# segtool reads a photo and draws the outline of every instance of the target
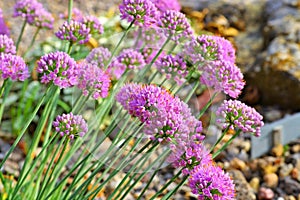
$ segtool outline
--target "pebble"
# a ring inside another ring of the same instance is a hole
[[[278,178],[277,174],[273,173],[269,173],[271,174],[265,174],[263,178],[266,185],[267,186],[273,188],[277,186],[278,184]]]
[[[230,163],[231,167],[235,169],[239,169],[243,171],[248,167],[245,162],[237,158],[233,158],[235,159],[232,159]]]
[[[276,155],[274,156],[278,157],[282,156],[284,152],[284,148],[282,144],[278,144],[280,145],[275,145],[277,146],[273,147],[271,151],[272,151],[273,155]]]
[[[291,172],[291,177],[296,180],[300,182],[300,174],[298,169],[297,168],[293,168]]]
[[[263,187],[262,186],[259,190],[258,197],[259,200],[270,200],[274,198],[274,193],[271,189]]]
[[[259,187],[260,185],[260,181],[258,177],[255,177],[251,179],[249,183],[252,189],[256,192],[258,192]]]
[[[293,169],[293,165],[291,164],[286,164],[288,165],[283,165],[279,172],[279,176],[281,177],[285,177],[289,175]]]

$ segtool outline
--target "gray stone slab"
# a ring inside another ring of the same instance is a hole
[[[300,113],[299,113],[289,116],[288,116],[282,119],[266,125],[262,127],[262,129],[261,136],[259,137],[252,136],[251,139],[251,158],[255,158],[260,156],[270,151],[275,144],[276,143],[280,143],[284,145],[298,138],[300,138]]]

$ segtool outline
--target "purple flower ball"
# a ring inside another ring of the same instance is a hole
[[[41,82],[46,84],[50,82],[54,82],[52,83],[62,88],[66,88],[71,87],[77,84],[78,76],[79,72],[79,68],[77,64],[74,59],[70,57],[67,53],[63,52],[52,52],[41,57],[39,61],[38,62],[37,72],[41,74],[42,75],[41,80]]]
[[[64,114],[57,116],[55,121],[53,122],[53,126],[56,132],[58,132],[62,137],[66,135],[67,136],[71,139],[73,139],[76,137],[83,137],[88,131],[88,126],[86,122],[81,115],[75,115],[72,113],[68,113],[70,114]]]
[[[10,78],[14,81],[20,80],[18,81],[23,81],[29,77],[29,74],[28,67],[25,63],[23,59],[19,56],[14,55],[10,54],[0,53],[0,73],[2,78],[5,79]]]
[[[184,81],[188,73],[187,68],[187,66],[183,58],[179,55],[174,55],[176,56],[171,55],[167,55],[163,57],[161,57],[156,61],[156,65],[159,72],[166,75],[166,78],[169,79],[174,78],[174,79],[178,85],[181,85]]]
[[[109,49],[102,47],[98,47],[93,49],[92,49],[90,53],[89,53],[85,59],[88,63],[92,63],[95,64],[99,67],[103,69],[109,64],[109,59],[111,56],[111,51],[110,53]]]
[[[174,42],[179,43],[181,39],[188,38],[192,37],[193,33],[193,31],[190,25],[187,20],[186,16],[182,13],[178,11],[172,10],[167,10],[161,14],[160,19],[158,22],[158,27],[162,29],[162,30],[166,36],[167,37],[171,37],[171,38]]]
[[[52,29],[53,27],[54,17],[53,19],[52,14],[45,10],[42,4],[35,0],[20,0],[15,4],[13,17],[17,17],[20,16],[25,19],[28,24],[33,25],[40,28]]]
[[[181,6],[178,0],[151,0],[155,5],[158,9],[159,11],[163,12],[169,10],[174,10],[179,11],[181,10]]]
[[[217,115],[223,117],[217,121],[222,124],[223,128],[229,127],[231,129],[237,128],[241,130],[242,132],[247,133],[253,133],[256,137],[260,136],[261,132],[261,128],[264,124],[262,120],[263,120],[263,118],[254,108],[250,107],[243,103],[237,100],[224,100],[223,104],[219,107],[216,113]]]
[[[192,193],[198,195],[199,200],[211,199],[216,200],[230,200],[235,199],[235,192],[234,185],[233,181],[228,174],[224,172],[221,168],[213,164],[209,164],[203,165],[196,166],[190,175],[188,184],[192,191]]]
[[[119,8],[121,15],[121,19],[125,19],[126,20],[130,23],[134,22],[135,25],[140,26],[147,27],[151,25],[156,23],[156,20],[158,12],[157,9],[153,3],[149,0],[123,0],[122,4],[119,7]]]
[[[161,142],[165,141],[169,142],[179,135],[198,133],[202,131],[202,123],[195,119],[187,105],[178,98],[171,95],[168,91],[154,85],[144,85],[131,83],[122,87],[116,96],[116,100],[134,117],[137,117],[144,125],[143,131],[153,140]]]
[[[127,69],[142,69],[146,64],[143,55],[139,52],[135,50],[131,49],[124,49],[110,65],[108,70],[109,70],[111,74],[118,79],[118,77],[119,79],[126,70]]]
[[[6,35],[4,35],[0,34],[0,53],[12,54],[16,54],[16,48],[14,44],[14,41]]]
[[[64,40],[71,41],[69,42],[83,44],[89,41],[89,40],[91,36],[90,32],[90,28],[85,24],[84,23],[72,20],[71,19],[70,23],[67,21],[65,21],[61,27],[60,27],[58,32],[55,33],[55,34],[59,39]]]
[[[87,16],[83,18],[80,22],[86,25],[86,27],[90,29],[90,34],[94,35],[95,34],[101,34],[105,31],[104,30],[103,26],[97,17],[93,16]]]
[[[229,41],[222,37],[209,35],[201,35],[196,38],[192,39],[190,42],[186,43],[184,49],[184,53],[187,57],[187,60],[192,64],[197,66],[207,61],[212,61],[217,60],[229,62],[234,64],[235,62],[235,50],[231,43]]]
[[[243,79],[243,75],[240,70],[237,66],[230,62],[215,60],[217,61],[206,62],[203,66],[199,67],[199,71],[202,71],[201,78],[200,76],[200,81],[208,86],[213,88],[218,91],[223,91],[224,93],[229,95],[230,97],[235,98],[239,95],[244,87],[245,83]]]
[[[93,63],[81,62],[80,64],[79,62],[80,71],[78,79],[78,83],[77,87],[83,91],[83,95],[86,96],[90,94],[91,94],[92,98],[96,99],[101,98],[99,97],[104,98],[108,96],[108,93],[110,85],[110,79],[109,77],[103,70]]]
[[[43,9],[41,9],[36,11],[36,16],[33,23],[30,25],[33,25],[39,28],[52,29],[53,29],[54,19],[52,15],[52,14],[47,11]]]

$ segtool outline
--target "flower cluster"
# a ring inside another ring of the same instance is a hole
[[[127,69],[140,69],[144,67],[146,64],[143,55],[139,52],[135,50],[131,49],[124,49],[111,64],[109,70],[117,79],[121,77],[121,76],[125,71]]]
[[[97,99],[101,97],[103,98],[107,97],[109,88],[110,86],[110,79],[109,77],[103,70],[93,63],[82,62],[80,63],[79,64],[80,70],[79,74],[78,83],[77,87],[81,89],[83,91],[83,95],[87,96],[90,92],[92,97],[92,98]]]
[[[0,53],[0,73],[2,78],[5,79],[10,78],[14,81],[19,80],[19,81],[23,81],[29,77],[29,75],[28,68],[23,59],[19,56],[14,55],[10,54]]]
[[[16,54],[16,48],[14,44],[13,40],[6,35],[1,35],[0,33],[0,53],[12,54]]]
[[[57,132],[62,136],[63,136],[67,135],[70,139],[74,139],[76,137],[82,137],[86,134],[88,130],[88,126],[86,122],[81,115],[75,115],[72,113],[68,113],[70,114],[64,114],[57,116],[55,122],[54,120],[53,125],[56,131]]]
[[[179,0],[151,0],[155,5],[158,9],[159,11],[163,12],[167,10],[174,10],[179,11],[181,10],[181,6],[179,2],[177,1]]]
[[[198,195],[198,199],[229,200],[234,199],[235,193],[234,188],[234,184],[229,175],[226,173],[219,167],[213,164],[208,164],[210,165],[201,165],[194,168],[190,175],[188,184],[191,189],[193,193]]]
[[[149,0],[123,0],[122,4],[119,7],[119,8],[121,15],[121,19],[125,19],[126,20],[130,23],[134,22],[135,25],[147,27],[153,24],[155,24],[157,16],[158,11],[154,4]]]
[[[2,11],[0,8],[0,34],[6,35],[9,36],[10,34],[10,32],[6,24],[5,25],[5,21],[3,17]]]
[[[87,27],[87,25],[77,21],[73,20],[71,20],[70,23],[67,21],[65,21],[61,27],[60,27],[58,32],[55,33],[55,34],[59,39],[64,40],[71,41],[69,42],[83,44],[89,41],[89,40],[91,36],[90,32],[90,28]]]
[[[222,37],[209,35],[201,35],[196,38],[193,39],[189,42],[185,44],[184,49],[184,53],[189,56],[188,57],[189,62],[192,64],[197,66],[202,64],[202,63],[206,61],[210,61],[219,60],[229,62],[234,64],[235,62],[235,50],[230,42]]]
[[[116,100],[133,116],[139,118],[142,123],[144,123],[144,132],[149,135],[151,139],[155,140],[156,139],[160,142],[165,140],[170,141],[174,138],[176,134],[190,134],[190,132],[201,131],[202,125],[192,115],[187,105],[183,102],[177,97],[172,96],[169,92],[161,88],[153,85],[127,84],[121,88],[116,96]]]
[[[217,111],[217,115],[221,116],[223,119],[219,119],[218,121],[223,124],[223,128],[229,127],[231,129],[237,128],[241,130],[246,133],[252,133],[256,136],[260,136],[261,130],[261,128],[264,124],[262,120],[263,118],[254,108],[250,107],[243,103],[237,100],[224,100],[223,104],[219,107]]]
[[[104,30],[103,26],[97,17],[93,16],[89,15],[91,16],[85,16],[80,22],[86,25],[86,27],[90,29],[90,34],[101,34],[105,31]]]
[[[183,174],[186,175],[190,174],[190,171],[196,166],[200,165],[209,164],[212,162],[212,158],[208,151],[205,147],[203,143],[202,143],[205,137],[201,134],[197,134],[191,135],[182,134],[177,136],[174,143],[170,144],[170,148],[172,151],[170,155],[167,160],[169,162],[176,168],[183,168]]]
[[[203,72],[200,78],[200,79],[202,83],[208,85],[206,86],[214,87],[214,89],[218,91],[222,91],[230,96],[230,97],[235,98],[241,93],[241,91],[244,87],[245,83],[243,80],[243,75],[238,67],[234,64],[233,63],[224,61],[217,60],[215,61],[207,62],[201,67],[198,68]]]
[[[96,64],[99,67],[103,69],[109,64],[109,59],[111,56],[111,51],[110,53],[109,49],[102,47],[99,47],[92,49],[90,53],[89,53],[85,59],[87,62]]]
[[[40,28],[45,28],[52,29],[53,27],[54,18],[52,16],[49,12],[45,10],[42,4],[35,0],[20,0],[15,4],[13,17],[17,17],[20,16],[25,19],[28,24],[36,26]]]
[[[38,60],[38,65],[37,72],[41,74],[42,74],[41,81],[43,83],[48,83],[52,81],[53,81],[53,83],[61,88],[66,88],[71,87],[77,84],[77,80],[79,71],[79,68],[77,64],[74,59],[70,57],[67,53],[63,52],[52,52],[41,57],[39,61]]]
[[[159,71],[163,74],[166,74],[166,78],[169,79],[174,78],[178,85],[181,85],[183,82],[188,73],[186,64],[184,60],[180,55],[176,55],[174,56],[170,54],[160,58],[156,61],[156,65],[158,70]]]
[[[161,14],[160,19],[158,22],[158,27],[161,28],[164,33],[167,37],[171,37],[171,38],[174,42],[179,43],[182,38],[188,38],[192,36],[193,32],[191,27],[186,18],[184,14],[178,11],[174,10],[167,10]]]

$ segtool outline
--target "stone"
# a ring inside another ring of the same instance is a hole
[[[275,173],[271,173],[269,174],[265,174],[263,178],[266,185],[267,186],[273,188],[277,186],[278,184],[278,177]]]
[[[273,147],[271,151],[272,151],[273,155],[276,155],[274,156],[278,157],[282,156],[284,152],[284,148],[282,144],[280,144],[276,145],[275,147]]]
[[[253,177],[250,181],[249,183],[252,189],[256,192],[258,192],[259,187],[260,185],[260,181],[258,177]]]
[[[233,180],[235,185],[236,193],[235,199],[238,200],[255,200],[256,198],[255,192],[253,190],[247,181],[243,174],[243,173],[238,170],[233,169],[228,171],[229,175],[231,176]]]
[[[244,170],[245,170],[247,166],[245,162],[237,158],[235,158],[231,160],[230,163],[231,167],[235,169],[239,169],[243,171]]]
[[[287,194],[296,196],[296,195],[300,194],[300,184],[299,182],[294,180],[291,177],[287,176],[289,177],[284,177],[282,181],[281,180],[279,184],[279,188],[280,188]]]
[[[281,177],[285,177],[289,175],[293,169],[294,168],[292,164],[286,164],[288,165],[283,165],[279,171],[279,176]]]
[[[270,200],[274,198],[274,192],[269,188],[262,187],[259,189],[258,198],[260,200]]]
[[[291,148],[291,151],[294,153],[296,153],[300,152],[300,144],[295,144],[297,145],[293,145]]]
[[[293,168],[291,172],[291,177],[296,180],[300,182],[300,174],[298,169],[297,168]]]

